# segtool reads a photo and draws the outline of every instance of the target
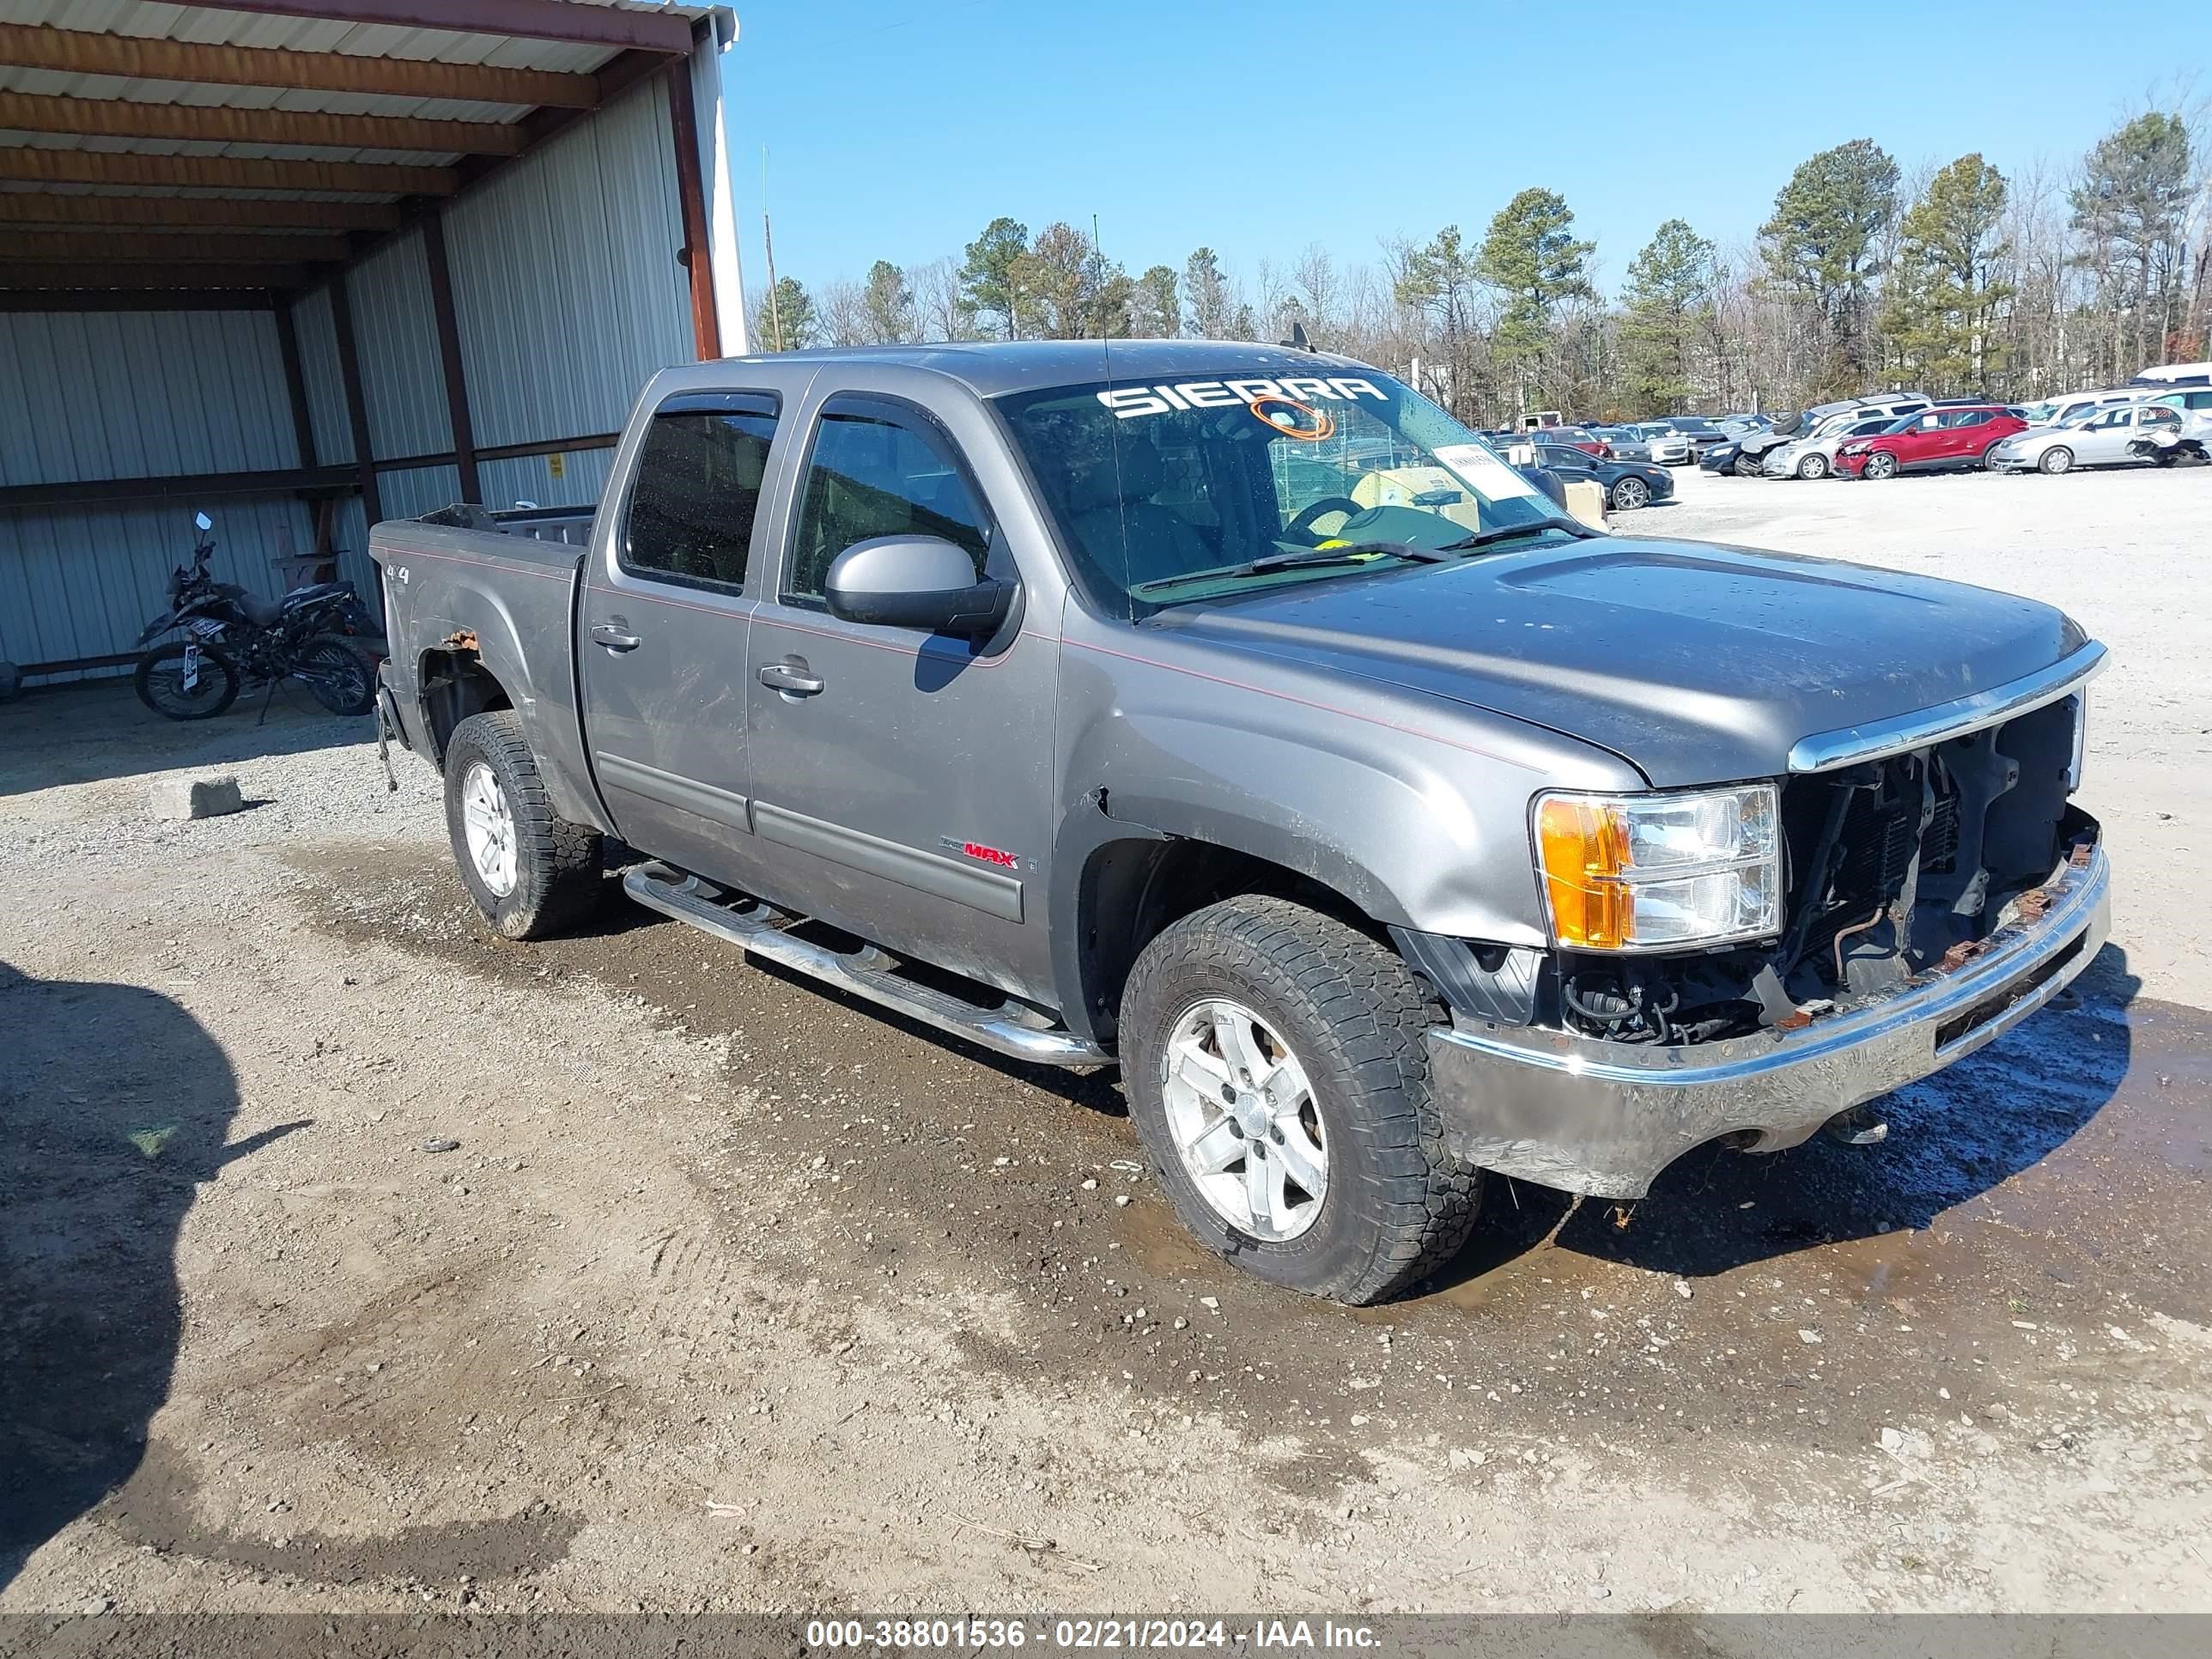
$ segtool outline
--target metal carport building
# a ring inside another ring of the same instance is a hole
[[[0,659],[47,675],[114,668],[189,549],[195,507],[218,518],[217,576],[274,594],[276,555],[334,545],[343,573],[374,600],[367,524],[460,501],[575,504],[595,499],[630,398],[654,368],[745,349],[743,296],[722,116],[720,58],[737,34],[727,9],[634,0],[223,0],[223,4],[112,0],[0,0]]]

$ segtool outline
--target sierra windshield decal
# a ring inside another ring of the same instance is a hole
[[[1343,402],[1368,398],[1388,405],[1389,397],[1370,380],[1356,377],[1288,376],[1185,381],[1101,390],[1097,398],[1121,419],[1197,409],[1246,405],[1262,400],[1286,400],[1310,404],[1316,400]]]

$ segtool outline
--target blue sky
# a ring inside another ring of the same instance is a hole
[[[1677,216],[1724,245],[1755,232],[1795,163],[1820,148],[1870,136],[1908,167],[1978,149],[2011,175],[2041,156],[2060,169],[2153,93],[2192,100],[2212,94],[2212,7],[2197,0],[2044,0],[1646,5],[1419,0],[1385,9],[1345,3],[1037,0],[738,0],[741,38],[726,63],[730,136],[749,285],[761,286],[761,146],[766,144],[779,272],[811,283],[860,274],[878,256],[911,265],[958,251],[994,216],[1099,225],[1105,252],[1134,271],[1210,243],[1241,274],[1264,254],[1287,262],[1317,240],[1347,264],[1374,259],[1380,238],[1458,223],[1473,235],[1518,188],[1540,184],[1564,193],[1611,289],[1659,222]]]

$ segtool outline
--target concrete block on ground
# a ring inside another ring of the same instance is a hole
[[[234,775],[171,777],[156,781],[150,790],[150,807],[155,817],[175,821],[204,818],[239,812],[243,809],[243,799],[237,779]]]

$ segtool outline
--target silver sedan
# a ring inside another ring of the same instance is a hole
[[[2141,465],[2145,458],[2130,453],[2130,445],[2155,427],[2180,424],[2176,410],[2142,403],[2131,403],[2097,409],[2070,425],[2032,428],[2001,441],[1989,453],[1990,469],[2005,472],[2034,470],[2050,475],[2063,474],[2078,465]]]

